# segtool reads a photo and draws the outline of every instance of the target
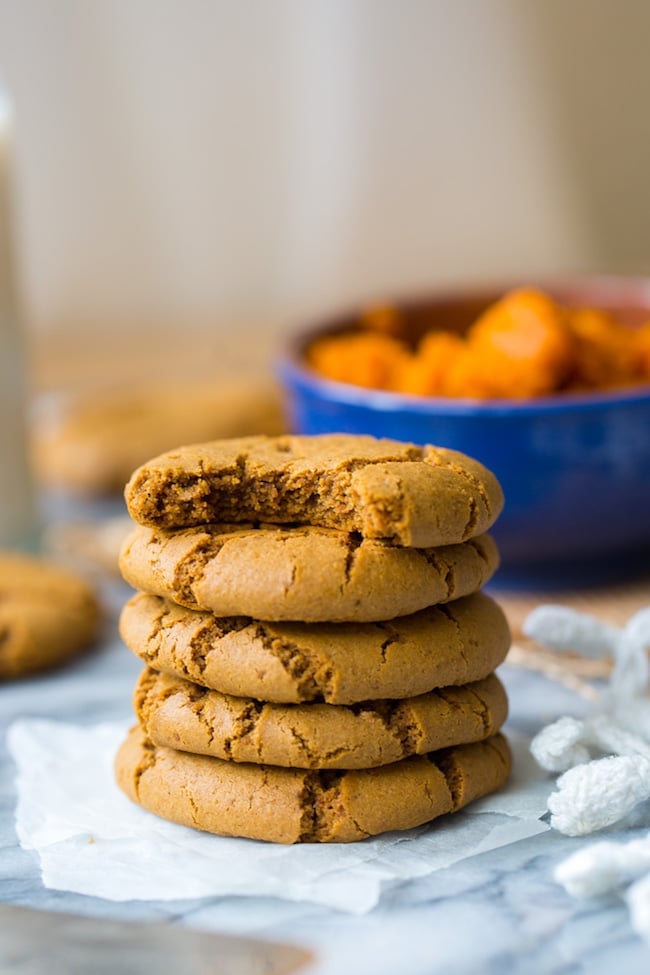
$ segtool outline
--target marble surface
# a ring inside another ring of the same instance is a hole
[[[0,687],[0,900],[6,903],[111,920],[161,921],[191,929],[222,932],[303,946],[313,951],[314,959],[304,970],[312,975],[425,975],[463,973],[587,973],[597,975],[614,970],[633,975],[650,971],[650,947],[632,931],[624,904],[617,898],[583,902],[572,899],[553,879],[553,867],[587,840],[568,839],[552,831],[467,860],[406,884],[385,895],[373,912],[358,917],[308,903],[296,904],[273,898],[220,897],[196,901],[113,902],[44,888],[36,858],[18,847],[14,826],[14,768],[6,750],[5,731],[15,718],[41,717],[83,724],[128,719],[131,714],[131,693],[141,665],[122,645],[117,634],[117,614],[129,591],[117,582],[102,585],[106,614],[104,632],[96,650],[66,669],[35,679]],[[581,713],[586,705],[570,691],[537,674],[506,666],[500,669],[511,700],[510,726],[529,736],[561,713]],[[650,825],[650,809],[642,809],[624,838],[641,836]],[[180,971],[170,960],[168,970]]]

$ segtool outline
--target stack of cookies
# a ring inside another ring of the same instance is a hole
[[[139,591],[122,610],[121,631],[125,643],[147,664],[134,695],[139,722],[120,749],[116,761],[117,782],[132,800],[162,817],[211,832],[281,842],[346,842],[426,823],[502,786],[510,772],[510,751],[499,730],[508,712],[505,693],[494,671],[508,653],[509,629],[501,609],[480,590],[498,567],[496,545],[486,533],[504,503],[498,482],[482,465],[454,451],[358,436],[262,437],[215,441],[171,451],[138,468],[126,488],[127,507],[136,525],[121,550],[120,565],[124,579]]]

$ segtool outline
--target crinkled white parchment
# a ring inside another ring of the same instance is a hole
[[[548,830],[541,818],[547,810],[548,778],[529,757],[529,740],[510,732],[508,736],[515,755],[515,769],[510,783],[501,792],[472,804],[468,810],[441,819],[428,826],[352,844],[311,844],[284,846],[242,839],[218,837],[162,820],[131,803],[114,784],[113,757],[128,728],[123,724],[102,724],[86,727],[43,720],[19,720],[9,728],[8,745],[17,767],[16,828],[21,847],[38,853],[44,886],[114,900],[169,900],[233,895],[272,896],[293,901],[309,901],[357,914],[371,910],[387,887],[433,873],[458,861]]]

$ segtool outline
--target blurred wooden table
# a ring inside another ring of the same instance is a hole
[[[189,376],[202,379],[212,376],[231,376],[237,372],[248,375],[263,372],[270,368],[279,349],[284,332],[278,324],[238,323],[232,327],[163,329],[135,327],[131,330],[99,331],[92,328],[85,330],[54,330],[30,334],[28,341],[29,367],[32,390],[37,394],[52,391],[92,389],[123,383]]]

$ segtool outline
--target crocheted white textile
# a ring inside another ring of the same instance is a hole
[[[650,712],[648,652],[650,645],[650,607],[637,612],[622,630],[602,623],[595,618],[560,606],[544,605],[529,615],[524,624],[524,633],[551,649],[577,651],[589,657],[611,656],[614,664],[609,684],[594,711],[583,720],[565,716],[541,730],[531,743],[531,752],[539,765],[551,772],[561,772],[556,790],[548,798],[552,827],[569,836],[583,836],[621,821],[637,804],[650,798]],[[557,867],[555,876],[568,892],[577,897],[598,896],[628,886],[624,894],[634,929],[650,942],[650,832],[645,838],[624,844],[607,841],[587,845]]]

